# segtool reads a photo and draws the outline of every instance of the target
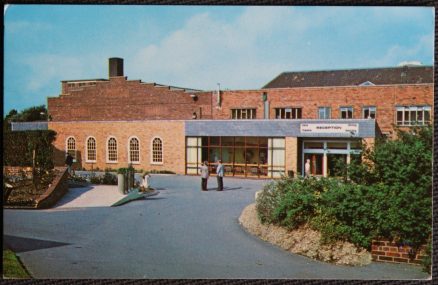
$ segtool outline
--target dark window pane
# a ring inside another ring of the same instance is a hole
[[[410,120],[409,111],[405,110],[404,115],[405,115],[404,118],[404,124],[407,125],[405,124],[409,125],[410,124]]]
[[[430,121],[430,112],[429,110],[425,110],[424,113],[424,119],[425,123],[431,122]]]
[[[210,149],[209,147],[209,157],[208,161],[211,163],[216,163],[217,161],[217,160],[221,159],[220,152],[221,149],[219,148],[215,148],[211,147]]]
[[[399,124],[399,125],[403,123],[403,111],[397,111],[397,124]]]
[[[235,137],[235,146],[244,146],[245,144],[245,137]]]
[[[233,146],[234,144],[234,137],[221,137],[221,142],[222,146]]]
[[[220,144],[220,137],[210,137],[210,145],[219,146]]]
[[[417,118],[416,114],[417,112],[416,110],[412,110],[411,112],[410,110],[410,118],[411,122],[413,125],[417,124]]]
[[[267,159],[268,157],[267,152],[269,151],[266,149],[260,149],[259,152],[259,158],[260,164],[266,164],[267,166],[268,162]]]
[[[225,163],[232,163],[234,158],[233,148],[229,147],[223,147],[222,150],[222,162]]]
[[[201,138],[202,142],[202,146],[207,146],[208,144],[208,137],[203,137]]]
[[[369,117],[370,115],[370,113],[369,109],[365,109],[364,112],[364,117],[365,119]]]
[[[268,147],[268,138],[262,137],[260,137],[259,140],[259,147]]]
[[[301,108],[298,108],[297,111],[297,117],[295,118],[300,119],[302,118],[302,112]]]
[[[247,137],[246,140],[246,146],[258,146],[258,137]]]

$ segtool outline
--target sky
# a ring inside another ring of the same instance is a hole
[[[108,78],[108,57],[120,57],[124,59],[124,74],[129,79],[204,90],[215,90],[219,82],[222,89],[259,89],[282,72],[290,71],[323,70],[397,66],[401,62],[418,61],[425,65],[433,65],[434,45],[434,7],[303,7],[211,6],[136,6],[98,5],[8,5],[4,12],[4,114],[13,109],[19,110],[47,103],[47,97],[60,96],[61,80]]]

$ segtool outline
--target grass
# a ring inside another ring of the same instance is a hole
[[[12,278],[16,279],[31,278],[30,274],[29,274],[21,263],[18,259],[14,252],[8,249],[4,249],[3,252],[3,277],[6,278]]]

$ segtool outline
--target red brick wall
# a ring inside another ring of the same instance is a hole
[[[136,80],[128,80],[124,77],[114,77],[107,81],[97,81],[95,86],[87,86],[80,88],[69,88],[63,82],[63,94],[58,97],[48,98],[48,109],[53,121],[99,121],[122,120],[170,119],[192,119],[193,112],[197,113],[198,118],[211,118],[211,92],[195,93],[185,92],[181,90],[171,90],[166,87],[159,87],[152,84],[146,84]],[[196,94],[198,99],[196,101],[192,99],[191,94]]]
[[[377,114],[376,119],[379,126],[382,131],[389,131],[394,130],[392,126],[395,122],[395,105],[428,105],[433,106],[433,84],[419,84],[417,85],[401,85],[371,86],[361,87],[357,86],[339,87],[288,88],[256,90],[228,91],[222,91],[222,104],[220,109],[213,107],[213,117],[216,119],[231,119],[230,109],[235,108],[257,108],[257,119],[263,119],[263,108],[262,93],[267,91],[270,110],[269,114],[271,119],[275,119],[275,108],[288,107],[302,107],[302,119],[318,119],[318,107],[331,107],[331,116],[334,120],[340,118],[340,113],[339,108],[342,106],[349,106],[353,107],[353,119],[362,119],[362,107],[367,106],[377,106]],[[213,101],[214,107],[216,102]]]
[[[409,253],[412,249],[412,248],[408,246],[399,246],[395,243],[387,240],[372,240],[372,257],[373,261],[391,262],[400,263],[421,264],[422,259],[426,256],[424,254],[425,246],[421,247],[412,259]]]
[[[358,119],[362,118],[362,107],[367,106],[377,106],[377,122],[382,132],[392,131],[395,120],[395,105],[428,105],[433,106],[433,84],[369,86],[325,87],[291,88],[284,88],[253,90],[221,91],[221,107],[216,106],[216,92],[204,92],[196,93],[198,99],[194,101],[187,92],[142,83],[138,80],[128,80],[124,77],[114,77],[107,81],[97,81],[95,86],[85,86],[81,88],[70,88],[63,82],[63,94],[58,97],[48,99],[48,109],[53,121],[101,121],[144,120],[154,119],[167,120],[192,120],[192,115],[195,111],[198,119],[231,119],[231,108],[257,108],[256,117],[263,120],[264,112],[264,103],[262,99],[263,92],[267,92],[271,119],[275,119],[275,108],[284,107],[302,107],[302,119],[318,119],[318,107],[331,107],[331,115],[333,119],[340,118],[339,107],[344,106],[350,106],[354,107],[353,118]]]
[[[184,174],[185,170],[185,144],[184,121],[177,121],[161,120],[159,121],[101,122],[49,122],[49,128],[57,132],[57,138],[53,144],[55,148],[54,159],[55,166],[64,166],[65,157],[66,141],[68,137],[73,136],[76,141],[76,145],[78,160],[73,166],[75,169],[82,168],[91,169],[92,167],[101,169],[110,168],[115,169],[128,166],[128,142],[130,137],[134,136],[138,138],[140,143],[140,163],[132,165],[137,169],[150,170],[169,170],[177,173]],[[163,147],[163,164],[155,164],[151,163],[151,142],[154,137],[158,137],[162,139]],[[118,163],[106,163],[106,148],[107,140],[109,136],[113,136],[117,139],[118,151]],[[93,163],[88,163],[85,158],[86,152],[86,141],[89,136],[93,136],[96,140],[97,162]]]

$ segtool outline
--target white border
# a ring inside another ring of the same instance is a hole
[[[162,138],[158,136],[154,136],[151,140],[150,147],[150,164],[155,165],[163,165],[164,163],[164,142]],[[157,138],[161,140],[162,148],[162,153],[161,158],[162,156],[162,161],[160,162],[154,162],[153,159],[153,141]]]
[[[128,163],[137,165],[140,164],[141,164],[141,143],[140,139],[136,136],[131,136],[128,138],[127,145],[127,153]],[[133,138],[137,139],[139,146],[139,161],[133,162],[132,161],[130,155],[130,142]]]
[[[106,141],[106,147],[105,145],[106,151],[106,163],[113,164],[118,163],[119,154],[118,153],[119,148],[118,143],[118,141],[116,137],[112,135],[108,136],[108,137]],[[110,161],[109,158],[108,143],[111,138],[114,138],[116,141],[117,158],[118,159],[114,161]]]
[[[97,163],[97,139],[93,136],[88,136],[85,141],[85,162],[88,163]],[[88,141],[91,137],[92,138],[95,140],[95,147],[96,159],[94,160],[88,160]]]

